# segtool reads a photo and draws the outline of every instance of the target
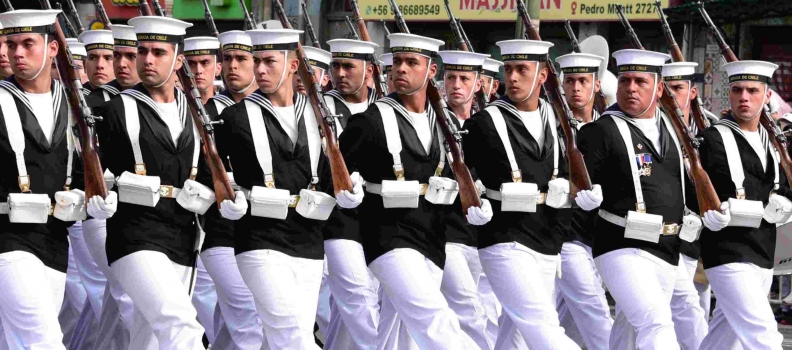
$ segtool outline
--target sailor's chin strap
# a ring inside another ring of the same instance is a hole
[[[755,118],[760,115],[762,111],[765,107],[767,98],[767,91],[769,87],[766,83],[762,83],[765,87],[765,89],[763,95],[763,100],[756,114],[754,115],[750,118],[747,120],[751,120]],[[728,85],[731,86],[731,83]]]
[[[363,68],[362,70],[363,72],[360,84],[358,88],[353,92],[352,91],[351,95],[355,95],[356,94],[362,89],[365,84],[366,78],[366,63],[367,63],[364,59],[363,62]],[[428,69],[427,72],[428,74]]]
[[[536,82],[538,78],[538,75],[539,71],[538,72],[539,63],[540,62],[536,61],[536,66],[534,79],[532,85],[532,87],[529,94],[524,98],[518,101],[513,101],[518,103],[523,102],[530,98],[535,90],[536,86]]]
[[[477,82],[479,78],[479,73],[477,72],[476,71],[476,75],[473,81],[474,82],[473,87],[472,87],[468,97],[462,103],[463,105],[470,101],[472,98],[474,93],[475,87],[475,82]]]
[[[239,94],[244,93],[252,86],[253,86],[254,82],[255,82],[255,78],[251,80],[250,84],[246,87],[242,89],[237,91],[229,88],[229,89],[231,92]]]
[[[589,99],[588,98],[587,102],[580,107],[572,107],[570,106],[571,109],[583,109],[590,104],[592,100],[594,95],[595,89],[595,84],[593,84],[592,87]],[[594,77],[594,73],[590,73],[592,74],[592,78]],[[595,83],[595,80],[591,80],[594,81]]]
[[[48,41],[48,34],[44,34],[44,53],[41,66],[35,75],[29,79],[25,79],[20,77],[20,79],[29,80],[34,80],[40,75],[44,68],[46,64],[47,60],[46,49]]]
[[[173,70],[175,66],[175,63],[178,57],[178,50],[179,46],[178,42],[175,46],[174,53],[174,57],[167,78],[161,83],[157,85],[151,86],[154,88],[158,88],[162,86],[167,83],[170,79],[173,73]]]
[[[640,116],[647,112],[652,106],[656,97],[656,92],[658,81],[658,73],[652,73],[654,76],[654,83],[652,91],[652,98],[647,108],[640,113],[635,115],[636,116]]]
[[[494,86],[495,77],[491,77],[488,88],[487,87],[487,92],[486,97],[488,98],[490,97],[492,93],[492,89]]]
[[[421,86],[415,90],[409,93],[403,93],[402,95],[410,96],[413,95],[424,88],[426,85],[428,81],[429,67],[431,66],[433,58],[429,58],[427,69],[425,77]]]
[[[283,83],[285,79],[285,74],[287,66],[288,52],[287,50],[282,50],[282,51],[284,55],[284,66],[282,71],[282,75],[278,84],[275,88],[269,91],[266,91],[262,90],[263,93],[267,94],[271,94],[275,92],[280,88]]]

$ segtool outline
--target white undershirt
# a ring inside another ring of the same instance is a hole
[[[545,135],[541,115],[538,109],[535,111],[526,112],[524,111],[519,111],[519,115],[525,126],[529,132],[533,137],[536,141],[540,148],[544,145],[544,139]]]
[[[158,109],[161,117],[168,127],[171,136],[175,145],[178,143],[178,139],[183,129],[183,125],[178,112],[178,107],[176,101],[167,103],[154,102]]]
[[[426,112],[420,113],[414,113],[407,111],[412,118],[414,127],[416,131],[417,135],[423,146],[425,151],[428,154],[431,144],[432,137],[431,132],[431,128],[429,124],[429,119]]]
[[[641,119],[635,118],[633,119],[638,127],[643,133],[653,144],[655,150],[659,153],[661,152],[660,145],[660,130],[659,130],[656,117],[645,119]]]
[[[767,156],[766,151],[763,144],[762,144],[760,136],[758,131],[752,131],[754,132],[742,130],[743,133],[746,139],[760,159],[762,164],[762,169],[766,169]]]
[[[275,117],[279,122],[281,126],[285,131],[291,140],[294,147],[297,141],[298,135],[298,129],[297,118],[295,112],[293,104],[292,106],[282,107],[277,107],[273,106],[273,108],[276,113]]]
[[[25,92],[41,129],[49,143],[51,143],[55,124],[55,118],[54,114],[52,93],[50,92],[40,94]]]
[[[361,103],[347,103],[347,105],[349,109],[351,114],[349,115],[353,115],[361,113],[365,111],[368,107],[368,102],[363,102]]]

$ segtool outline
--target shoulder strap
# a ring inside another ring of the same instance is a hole
[[[226,105],[221,102],[217,99],[212,99],[214,103],[217,110],[217,114],[220,115],[226,107]]]
[[[663,113],[658,113],[660,118],[662,118],[665,126],[669,133],[675,145],[679,155],[680,163],[680,179],[682,182],[682,192],[683,204],[687,205],[686,204],[685,189],[684,181],[685,177],[685,172],[684,159],[680,143],[678,137],[672,124],[671,125],[670,117]],[[696,123],[691,123],[694,125]]]
[[[110,96],[108,92],[107,91],[103,89],[102,91],[101,91],[105,102],[109,101],[110,100]]]
[[[555,179],[558,173],[558,156],[559,142],[557,132],[557,127],[558,127],[555,114],[552,110],[549,109],[547,105],[544,101],[540,99],[540,109],[541,113],[547,115],[546,119],[548,127],[550,128],[553,139],[553,161],[554,167],[552,178]]]
[[[485,108],[485,109],[489,114],[491,118],[504,147],[505,147],[508,159],[511,167],[512,175],[512,179],[516,182],[521,182],[522,176],[521,170],[519,168],[515,157],[514,152],[509,140],[508,132],[505,120],[498,106],[496,105],[491,105]]]
[[[636,211],[641,212],[645,212],[645,206],[640,179],[639,171],[635,153],[632,143],[632,136],[626,121],[620,118],[612,118],[616,125],[620,133],[626,147],[628,154],[628,162],[630,165],[636,197]]]
[[[745,177],[742,165],[740,152],[737,146],[735,138],[730,128],[724,125],[715,125],[716,130],[719,132],[723,140],[724,145],[731,177],[736,189],[736,199],[745,199],[745,191],[743,185]]]
[[[71,185],[72,180],[73,156],[75,148],[75,139],[73,134],[74,122],[70,109],[67,109],[67,114],[68,128],[66,132],[67,147],[68,151],[67,164],[67,173],[66,182],[64,188],[68,189]]]
[[[13,96],[4,88],[0,88],[0,107],[2,110],[6,128],[10,144],[15,155],[18,174],[18,180],[21,192],[29,192],[30,180],[27,171],[24,157],[25,143],[24,134],[20,118]]]
[[[329,110],[331,115],[335,116],[334,120],[337,132],[337,135],[340,136],[343,131],[343,128],[336,113],[336,107],[334,99],[331,95],[326,95],[323,96],[323,97],[325,104]]]
[[[398,180],[404,180],[404,170],[400,155],[402,148],[402,144],[400,138],[400,131],[398,126],[394,109],[388,103],[377,102],[376,105],[379,109],[383,123],[388,150],[392,156],[394,165],[393,166],[394,172]]]
[[[198,126],[193,122],[194,147],[192,166],[190,174],[190,179],[194,181],[197,176],[198,170],[198,161],[201,149],[201,145],[203,141],[198,130]]]
[[[125,94],[120,94],[122,97],[122,101],[124,105],[126,127],[133,151],[135,162],[135,173],[139,175],[146,175],[146,168],[143,159],[139,141],[140,123],[138,111],[137,100],[132,96]]]
[[[306,132],[307,137],[308,137],[309,153],[311,164],[312,179],[310,184],[316,185],[319,179],[317,171],[321,153],[321,141],[317,121],[312,108],[305,108],[303,114],[303,118],[305,122]]]
[[[249,125],[253,136],[254,148],[258,162],[264,173],[265,186],[275,189],[275,185],[273,173],[272,158],[267,132],[260,106],[251,100],[244,101],[248,117]]]

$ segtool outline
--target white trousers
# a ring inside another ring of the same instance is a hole
[[[70,241],[79,277],[87,295],[87,302],[81,311],[68,349],[73,350],[94,349],[96,341],[99,336],[99,324],[103,306],[103,298],[107,281],[102,269],[96,264],[85,239],[94,235],[96,230],[106,233],[106,220],[89,219],[81,222],[82,232],[80,239],[74,239]]]
[[[711,300],[712,292],[711,288],[709,284],[701,284],[694,281],[694,286],[696,289],[699,296],[699,302],[702,309],[704,313],[704,318],[706,323],[708,323],[711,309]],[[682,258],[686,267],[689,276],[692,278],[694,277],[698,266],[698,260],[694,259],[682,254]]]
[[[326,346],[326,339],[329,332],[328,331],[331,315],[330,305],[331,293],[329,283],[329,275],[327,263],[327,256],[325,255],[323,262],[323,271],[317,303],[316,325],[324,343]],[[352,338],[347,336],[346,338]]]
[[[324,260],[296,258],[274,250],[255,250],[237,254],[236,259],[240,274],[252,293],[256,304],[256,308],[264,327],[264,336],[272,350],[301,350],[318,349],[313,336],[313,329]]]
[[[557,307],[560,321],[570,319],[571,323],[575,325],[586,347],[591,350],[607,350],[609,346],[609,338],[613,322],[603,287],[603,283],[592,257],[591,248],[579,241],[563,243],[560,255],[561,259],[561,278],[556,278],[557,298]],[[566,333],[570,335],[570,329],[566,327]],[[562,326],[567,322],[561,322]]]
[[[0,254],[0,323],[2,330],[2,342],[0,348],[14,350],[66,350],[63,341],[63,336],[58,320],[58,312],[63,304],[66,279],[66,274],[47,267],[33,254],[21,251],[14,251]]]
[[[693,277],[689,272],[687,263],[685,259],[692,260],[695,265],[698,262],[680,253],[680,260],[676,272],[676,279],[671,302],[672,319],[674,323],[674,327],[680,346],[682,350],[698,350],[707,332],[708,325],[705,313],[701,306],[699,298],[699,293],[694,286]]]
[[[112,264],[111,269],[123,288],[134,302],[136,310],[130,336],[130,350],[156,349],[165,350],[204,350],[202,339],[204,330],[197,320],[197,313],[191,303],[188,289],[192,268],[171,262],[165,254],[152,251],[139,251],[123,257]]]
[[[482,268],[479,278],[478,292],[486,313],[487,319],[487,333],[490,339],[497,339],[498,331],[498,319],[501,315],[502,309],[501,305],[494,293],[487,277]]]
[[[705,272],[715,293],[717,302],[709,328],[709,333],[701,344],[700,350],[719,349],[731,349],[739,343],[744,349],[757,350],[771,349],[776,350],[781,350],[783,337],[778,331],[778,326],[767,298],[772,281],[772,270],[762,268],[750,263],[731,263],[706,269]]]
[[[234,247],[215,247],[201,252],[201,259],[208,273],[214,281],[219,309],[222,316],[222,320],[220,327],[216,327],[215,332],[219,334],[224,326],[230,334],[233,345],[236,349],[261,349],[263,340],[263,324],[257,313],[253,295],[245,283],[239,270],[234,252]],[[219,342],[222,337],[218,335],[215,340]],[[215,321],[219,319],[215,310]]]
[[[478,250],[482,267],[489,280],[493,290],[503,307],[503,314],[499,320],[499,332],[495,346],[495,350],[522,348],[526,345],[532,349],[581,349],[565,333],[559,322],[559,318],[555,308],[555,278],[560,260],[558,255],[547,255],[541,254],[519,243],[513,242],[498,244]]]
[[[77,327],[77,323],[81,313],[85,305],[87,296],[86,290],[81,281],[75,255],[80,253],[75,251],[76,247],[83,239],[83,231],[82,222],[79,221],[68,227],[68,235],[69,245],[64,302],[58,316],[61,329],[64,335],[63,342],[65,346],[69,345]]]
[[[475,349],[475,344],[461,331],[457,317],[449,307],[440,290],[442,279],[442,270],[427,258],[416,250],[407,248],[402,248],[389,251],[372,262],[369,267],[379,281],[382,292],[381,300],[380,321],[378,326],[377,349],[382,350],[446,350]]]
[[[215,337],[220,325],[214,325],[215,318],[214,313],[217,305],[218,297],[215,288],[215,284],[206,269],[199,255],[196,265],[197,271],[195,285],[192,296],[192,303],[195,308],[198,315],[198,320],[207,332],[205,333],[210,344],[215,344]]]
[[[595,258],[596,265],[617,305],[617,313],[610,337],[610,348],[614,350],[630,349],[653,350],[667,350],[680,349],[672,320],[670,304],[675,283],[677,266],[672,265],[643,250],[632,248],[626,248],[610,252]]]
[[[367,266],[362,245],[354,240],[340,239],[331,239],[324,242],[328,273],[328,285],[330,292],[330,319],[325,336],[324,349],[333,350],[375,350],[377,343],[377,326],[379,322],[378,283]]]
[[[441,290],[449,306],[458,317],[461,329],[483,350],[491,350],[494,346],[494,339],[487,334],[487,315],[478,292],[478,284],[482,269],[477,248],[458,243],[445,243],[446,259],[441,286]]]

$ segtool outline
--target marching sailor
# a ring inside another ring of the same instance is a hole
[[[83,84],[83,94],[87,95],[90,91],[86,89],[86,85],[88,82],[88,77],[85,71],[84,64],[85,59],[87,55],[84,44],[75,38],[67,38],[66,41],[69,49],[72,55],[73,60],[80,74],[81,83]],[[52,64],[53,68],[53,71],[57,77],[58,74],[57,71],[54,67],[55,67],[55,63],[54,59]]]
[[[569,182],[563,178],[567,172],[567,163],[564,159],[557,136],[555,117],[549,104],[539,98],[541,86],[547,78],[548,72],[544,60],[552,43],[528,40],[508,40],[496,43],[501,49],[507,95],[493,102],[466,122],[464,127],[468,132],[463,143],[466,164],[474,170],[486,188],[486,196],[492,199],[493,221],[479,229],[478,244],[481,264],[495,294],[503,305],[503,313],[499,321],[499,331],[495,349],[502,349],[513,341],[524,342],[531,349],[580,349],[575,343],[565,335],[554,306],[555,279],[561,247],[556,231],[558,208],[568,207]],[[558,197],[546,204],[548,189],[560,189]],[[579,196],[591,191],[580,191]]]
[[[332,214],[324,228],[324,245],[328,271],[327,284],[332,295],[329,306],[330,316],[324,343],[324,349],[375,349],[377,344],[377,327],[379,320],[379,310],[377,290],[377,283],[367,266],[364,253],[357,208],[345,209],[339,206]],[[336,116],[336,132],[341,135],[351,116],[364,112],[376,99],[376,92],[365,84],[373,73],[373,67],[369,64],[368,57],[374,54],[377,44],[365,41],[345,39],[335,39],[327,42],[331,51],[330,74],[335,88],[324,95],[325,102],[332,114]],[[359,177],[355,172],[352,176]]]
[[[86,101],[90,107],[94,108],[108,101],[122,91],[135,85],[140,82],[136,67],[137,45],[137,40],[136,35],[132,26],[116,24],[111,25],[113,48],[113,57],[112,62],[114,79],[100,86],[89,94]],[[106,47],[107,43],[103,41],[103,45]]]
[[[668,117],[659,111],[657,104],[663,88],[660,79],[662,64],[671,57],[666,54],[641,50],[622,50],[612,53],[618,64],[619,78],[616,104],[611,106],[595,123],[586,124],[578,135],[578,146],[583,154],[592,182],[599,183],[605,196],[598,213],[597,232],[593,242],[593,254],[597,268],[619,308],[609,339],[611,349],[623,349],[633,346],[642,349],[679,349],[671,318],[670,304],[679,258],[679,229],[682,223],[684,204],[684,170],[682,154],[676,134]],[[580,205],[587,209],[597,206]]]
[[[454,204],[446,207],[445,226],[446,244],[445,248],[446,258],[441,286],[441,290],[450,307],[458,316],[461,329],[470,336],[480,349],[485,350],[494,348],[494,339],[487,334],[487,316],[478,292],[478,285],[482,270],[477,247],[478,241],[476,226],[469,224],[463,214],[460,201],[458,197]],[[480,76],[484,62],[488,55],[462,51],[440,51],[438,55],[442,57],[444,73],[443,77],[446,99],[450,112],[460,127],[463,123],[472,116],[473,95],[482,88]]]
[[[482,66],[481,74],[482,80],[482,88],[489,101],[493,101],[496,100],[497,92],[500,85],[500,80],[496,78],[499,72],[504,63],[488,57]]]
[[[206,234],[200,258],[206,271],[214,282],[222,324],[214,324],[214,330],[207,330],[216,334],[212,345],[222,349],[226,340],[222,336],[225,332],[229,332],[231,345],[237,349],[260,349],[263,341],[263,330],[260,319],[257,313],[253,296],[240,274],[234,254],[234,221],[222,217],[217,207],[212,205],[203,216],[203,228]],[[253,46],[249,36],[243,31],[229,31],[219,35],[219,44],[222,49],[222,73],[226,86],[224,91],[211,97],[203,107],[214,121],[228,107],[240,102],[257,89],[253,71],[254,65]],[[200,159],[198,181],[207,186],[213,186],[211,174],[204,160]],[[233,176],[230,166],[226,161],[226,170],[233,183]],[[225,125],[216,125],[215,128],[225,128]]]
[[[85,71],[87,76],[88,82],[82,86],[90,93],[105,84],[115,79],[114,72],[112,68],[114,44],[112,33],[110,30],[91,30],[83,32],[79,37],[79,41],[83,43],[87,55],[85,61]]]
[[[12,69],[10,63],[8,55],[8,46],[6,42],[6,35],[2,33],[2,24],[0,24],[0,79],[5,79],[9,77],[14,74]]]
[[[382,67],[383,74],[384,74],[387,80],[388,86],[388,91],[395,91],[394,87],[391,73],[393,62],[393,53],[385,53],[380,56],[380,63]]]
[[[113,174],[121,174],[116,183],[119,195],[112,191],[105,199],[97,196],[90,199],[88,213],[98,219],[107,219],[107,258],[113,274],[135,304],[134,320],[130,334],[130,349],[201,349],[204,330],[196,320],[196,311],[190,302],[191,274],[195,241],[195,213],[189,210],[182,200],[176,200],[181,190],[176,186],[193,187],[199,186],[192,178],[196,175],[200,148],[200,140],[183,93],[175,87],[174,73],[184,64],[182,54],[185,31],[191,24],[166,17],[142,16],[129,20],[136,33],[138,42],[137,69],[142,82],[124,91],[105,105],[104,121],[100,123],[97,133],[103,152],[103,163]]]
[[[327,159],[323,156],[317,122],[307,97],[295,92],[292,79],[300,63],[295,52],[301,31],[287,29],[247,30],[252,41],[254,70],[259,89],[240,102],[226,109],[219,115],[224,124],[216,129],[218,149],[222,158],[227,156],[234,167],[235,180],[245,193],[237,192],[236,202],[221,207],[223,217],[236,220],[234,234],[236,259],[240,273],[253,295],[258,313],[264,326],[264,337],[272,349],[315,349],[313,329],[323,268],[322,226],[335,205],[335,198],[321,191],[332,191],[331,178]],[[251,201],[249,212],[246,197]]]
[[[330,52],[320,49],[312,47],[305,47],[304,45],[303,49],[312,67],[316,79],[319,83],[321,88],[324,89],[328,84],[330,80],[329,69],[329,65],[332,58]],[[303,83],[301,78],[298,74],[294,74],[292,78],[293,79],[292,83],[296,92],[306,95],[307,91]]]
[[[582,207],[571,209],[567,214],[571,216],[560,254],[561,260],[561,277],[556,279],[556,286],[558,290],[557,307],[561,324],[568,329],[575,325],[588,349],[608,349],[609,337],[613,323],[600,276],[595,265],[591,247],[598,214],[594,207],[585,205],[593,203],[585,200]],[[603,60],[600,56],[582,53],[574,53],[561,56],[556,59],[563,73],[563,85],[566,101],[571,110],[579,128],[598,119],[600,115],[594,108],[594,97],[600,90],[599,70]]]
[[[779,65],[762,61],[738,61],[723,65],[729,76],[730,85],[729,96],[732,112],[703,133],[704,141],[699,150],[703,167],[709,175],[721,201],[728,204],[730,215],[716,215],[701,236],[701,256],[707,277],[718,298],[708,333],[701,345],[701,349],[725,349],[740,345],[746,349],[781,349],[782,338],[766,298],[771,286],[776,237],[776,225],[787,221],[792,211],[792,193],[779,164],[778,154],[769,141],[770,135],[760,124],[761,112],[770,95],[768,84]]]
[[[703,296],[694,284],[693,279],[700,255],[698,237],[701,227],[701,221],[698,215],[699,209],[695,188],[690,177],[686,175],[685,179],[686,193],[686,220],[696,223],[697,227],[695,231],[680,231],[680,260],[678,265],[675,284],[671,302],[672,319],[677,337],[682,349],[698,349],[707,333],[707,323],[709,319],[709,308],[703,309],[700,297],[710,298],[710,291],[707,287]],[[663,65],[662,76],[667,86],[681,108],[686,124],[692,135],[698,134],[699,130],[692,117],[692,103],[698,96],[698,90],[693,81],[693,75],[698,64],[694,62],[676,62]],[[713,117],[710,123],[715,123],[718,119]],[[709,118],[709,113],[704,115]]]
[[[14,75],[0,82],[0,109],[2,116],[0,127],[0,158],[4,164],[16,164],[16,170],[5,171],[0,182],[0,197],[9,199],[0,205],[0,278],[3,296],[0,300],[0,323],[4,329],[2,343],[13,349],[37,348],[64,349],[58,315],[64,296],[69,245],[67,238],[67,226],[84,216],[82,191],[68,189],[78,185],[82,172],[72,166],[76,161],[68,104],[61,83],[50,78],[51,62],[60,48],[53,35],[58,10],[17,10],[0,14],[12,69]],[[61,204],[72,203],[72,215],[63,216]],[[55,217],[49,217],[52,200],[57,201]]]
[[[367,182],[366,189],[370,194],[359,208],[359,220],[365,257],[370,269],[378,280],[383,291],[376,349],[393,349],[414,346],[425,350],[464,349],[463,344],[473,342],[460,329],[459,322],[440,291],[445,255],[444,218],[446,205],[452,205],[454,198],[433,199],[423,198],[430,178],[439,181],[450,181],[450,167],[444,167],[446,160],[442,135],[436,122],[437,115],[428,102],[426,90],[437,69],[435,58],[442,41],[411,34],[390,34],[389,38],[393,55],[392,77],[394,81],[395,92],[381,99],[363,113],[351,117],[338,142],[349,169],[357,170]],[[486,215],[479,207],[472,207],[469,212],[479,218]]]

